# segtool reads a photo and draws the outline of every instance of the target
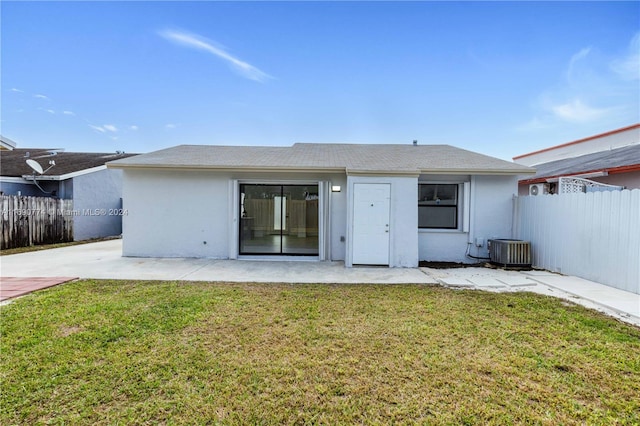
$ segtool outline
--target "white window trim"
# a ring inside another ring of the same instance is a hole
[[[458,198],[457,202],[458,212],[458,224],[457,228],[420,228],[418,225],[418,233],[468,233],[470,226],[470,211],[471,189],[471,183],[467,181],[454,180],[456,181],[423,180],[425,181],[418,181],[418,185],[431,184],[458,185]],[[459,206],[461,202],[463,206]],[[415,208],[418,208],[417,203]]]

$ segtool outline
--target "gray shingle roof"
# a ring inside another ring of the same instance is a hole
[[[606,151],[597,152],[576,157],[558,160],[546,163],[539,164],[535,166],[537,171],[535,175],[527,178],[527,180],[533,180],[545,178],[564,176],[569,176],[584,173],[600,171],[606,171],[614,168],[640,165],[640,144],[633,145]]]
[[[297,143],[290,147],[189,145],[182,145],[108,163],[108,167],[122,168],[133,167],[170,168],[227,169],[310,171],[324,171],[398,173],[445,173],[526,174],[533,173],[534,169],[507,161],[446,145],[435,145],[331,144]]]

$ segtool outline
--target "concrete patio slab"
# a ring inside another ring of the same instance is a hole
[[[510,287],[523,287],[536,286],[538,283],[526,277],[520,276],[501,276],[496,279]]]
[[[247,282],[324,283],[369,283],[392,284],[412,283],[423,284],[438,284],[434,278],[417,268],[360,267],[345,268],[343,262],[287,261],[254,260],[246,261],[182,258],[138,258],[122,257],[122,240],[110,240],[106,241],[0,257],[0,270],[2,276],[28,277],[33,276],[75,276],[81,278],[108,279],[173,280]]]
[[[278,261],[246,261],[212,260],[198,269],[184,275],[181,279],[199,281],[254,282],[316,283],[374,283],[401,284],[406,283],[437,284],[436,280],[416,269],[377,267],[363,267],[345,268],[343,262]]]
[[[465,288],[474,288],[474,284],[467,280],[463,278],[455,277],[443,277],[438,280],[440,283],[446,286]]]
[[[529,271],[522,271],[522,274],[525,275],[534,277],[537,276],[550,276],[557,275],[552,272],[547,271],[543,270],[531,270]]]
[[[467,268],[443,269],[424,268],[420,268],[426,273],[435,278],[444,285],[449,285],[468,286],[479,289],[502,289],[507,290],[513,287],[523,287],[540,285],[539,283],[517,271],[498,269],[475,267]]]
[[[180,258],[170,259],[136,258],[128,258],[122,257],[122,240],[109,240],[100,242],[78,245],[55,249],[38,251],[0,257],[0,270],[2,276],[26,277],[31,276],[49,277],[54,276],[76,276],[80,278],[113,279],[123,279],[176,280],[201,267],[211,261],[207,259],[184,259]]]
[[[478,288],[485,288],[483,287],[492,288],[500,288],[505,286],[506,284],[494,277],[486,276],[479,276],[477,277],[472,277],[467,279],[472,283]]]

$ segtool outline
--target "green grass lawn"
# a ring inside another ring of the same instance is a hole
[[[82,280],[39,292],[1,307],[0,398],[0,424],[354,424],[640,424],[640,330],[587,309],[559,300],[529,293],[499,294],[414,285],[279,285]]]

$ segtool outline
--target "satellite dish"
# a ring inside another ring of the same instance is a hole
[[[43,174],[44,173],[43,169],[40,164],[36,161],[32,159],[27,159],[26,162],[29,167],[39,174]]]

